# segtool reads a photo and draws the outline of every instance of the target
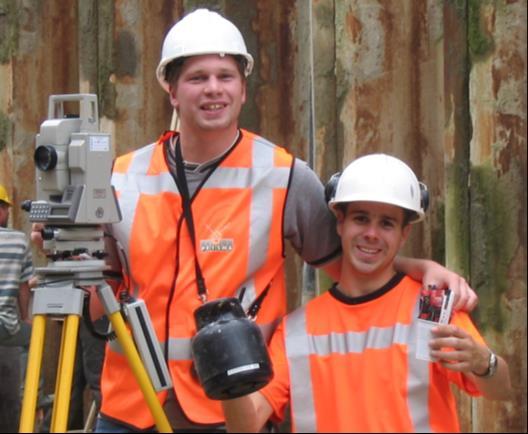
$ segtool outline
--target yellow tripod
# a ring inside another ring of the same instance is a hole
[[[83,302],[84,292],[80,287],[85,286],[95,286],[99,298],[103,305],[110,322],[152,414],[159,432],[173,432],[159,401],[149,376],[143,364],[137,349],[120,312],[120,307],[111,289],[103,279],[104,260],[89,260],[87,261],[69,261],[55,262],[49,267],[36,269],[39,276],[39,286],[34,291],[33,310],[34,315],[23,398],[19,432],[33,432],[35,425],[35,417],[38,388],[44,346],[47,315],[65,317],[62,333],[59,359],[55,389],[55,400],[53,408],[50,432],[66,432],[67,426],[77,337]],[[41,284],[41,276],[45,277]]]

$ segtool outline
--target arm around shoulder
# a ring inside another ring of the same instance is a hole
[[[259,432],[272,414],[273,410],[265,397],[259,391],[239,398],[222,401],[222,405],[226,421],[226,425],[228,432]]]
[[[475,292],[463,277],[458,274],[431,260],[425,259],[420,259],[397,256],[395,259],[395,265],[396,269],[408,275],[417,281],[421,281],[424,287],[450,288],[453,292],[455,296],[454,303],[454,308],[457,310],[472,311],[478,303],[478,298]]]

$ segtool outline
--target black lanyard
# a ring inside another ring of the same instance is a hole
[[[182,206],[184,217],[186,222],[193,247],[195,268],[196,279],[199,298],[204,302],[207,300],[207,290],[201,268],[199,264],[198,257],[196,250],[196,242],[195,229],[191,205],[191,201],[186,178],[185,173],[180,141],[178,136],[175,146],[176,177],[175,181],[182,197]]]
[[[175,145],[175,152],[176,174],[175,181],[182,197],[182,207],[184,216],[193,246],[196,278],[199,298],[204,304],[207,300],[207,290],[204,278],[200,267],[196,250],[196,240],[194,223],[191,205],[191,201],[186,178],[185,173],[180,141],[178,136]],[[259,296],[249,306],[247,314],[252,320],[256,317],[266,296],[271,286],[271,281]],[[243,291],[240,296],[243,297]]]

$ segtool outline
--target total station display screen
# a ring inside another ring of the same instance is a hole
[[[50,211],[50,215],[53,216],[62,216],[67,217],[69,208],[56,207],[52,207]]]

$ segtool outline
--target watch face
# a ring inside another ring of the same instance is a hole
[[[496,355],[493,353],[490,354],[489,368],[488,377],[493,375],[495,373],[497,366],[498,361]]]

